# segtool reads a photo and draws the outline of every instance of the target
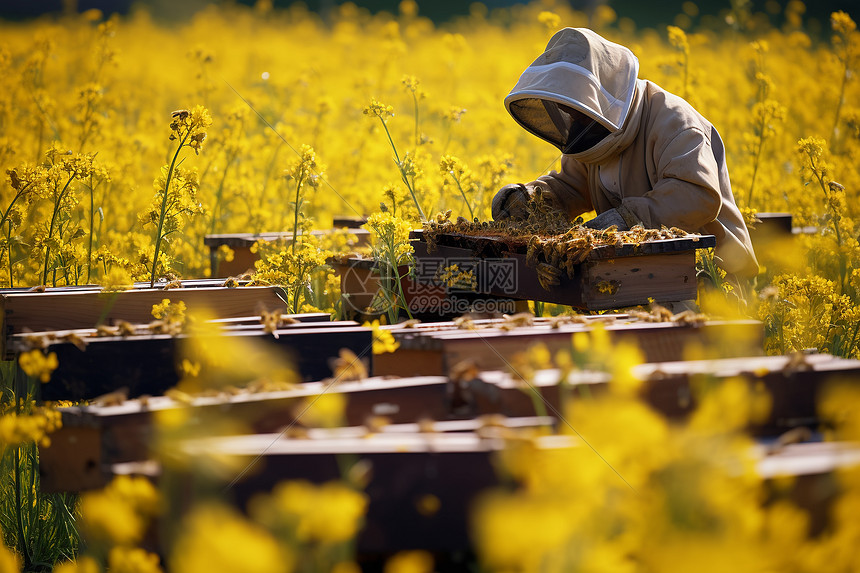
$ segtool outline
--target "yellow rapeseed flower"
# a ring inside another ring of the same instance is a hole
[[[300,402],[296,409],[299,421],[307,427],[337,427],[343,424],[347,400],[344,394],[337,392],[328,392],[315,396],[309,397]]]
[[[558,29],[561,23],[561,17],[557,14],[553,12],[544,10],[546,11],[541,11],[538,15],[538,22],[542,24],[548,31],[554,31]]]
[[[261,495],[252,500],[250,510],[257,520],[269,527],[289,529],[296,540],[302,542],[341,543],[354,538],[362,525],[368,502],[367,496],[341,482],[328,482],[318,486],[305,480],[292,480],[278,483],[270,495]]]
[[[115,545],[132,546],[138,543],[144,535],[149,519],[160,512],[160,495],[151,483],[144,477],[118,476],[101,491],[88,492],[82,495],[80,505],[82,524],[82,531],[89,544],[106,547]]]
[[[384,122],[389,118],[394,116],[394,108],[390,105],[384,104],[372,98],[371,103],[362,111],[366,115],[376,116]]]
[[[73,561],[69,561],[58,564],[53,569],[53,573],[101,573],[102,569],[98,562],[93,557],[86,555],[84,555]],[[4,571],[2,568],[0,571]]]
[[[188,573],[209,573],[215,571],[226,573],[288,573],[293,570],[294,556],[263,528],[247,520],[233,510],[220,505],[206,505],[195,509],[183,524],[168,561],[170,570]]]
[[[856,24],[849,14],[840,10],[831,14],[831,26],[834,31],[838,33],[846,36],[856,30]]]
[[[394,338],[390,331],[382,328],[378,320],[373,320],[375,321],[362,323],[364,327],[368,327],[372,329],[373,347],[373,354],[381,354],[393,352],[399,348],[399,344]]]
[[[108,554],[108,570],[112,573],[162,573],[159,556],[139,548],[113,547]]]
[[[384,569],[384,573],[432,573],[434,569],[434,560],[432,555],[426,551],[420,550],[412,550],[398,552],[387,560]]]
[[[21,569],[20,561],[16,553],[10,550],[0,541],[0,573],[18,573]],[[54,571],[60,571],[56,567]]]
[[[36,349],[23,353],[19,357],[19,364],[26,374],[39,379],[42,383],[46,383],[50,381],[51,373],[58,368],[58,360],[55,352],[50,352],[47,355],[40,350]]]

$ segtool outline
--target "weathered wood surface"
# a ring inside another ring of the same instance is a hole
[[[639,394],[644,401],[667,418],[674,420],[685,420],[700,404],[702,389],[728,379],[739,378],[747,382],[751,390],[763,389],[772,399],[770,411],[763,419],[751,422],[747,430],[755,436],[776,436],[800,426],[818,430],[821,422],[817,410],[821,392],[830,383],[860,384],[860,361],[819,354],[804,357],[802,361],[793,356],[768,356],[706,360],[696,360],[642,364],[633,368],[633,375],[643,382]],[[560,373],[556,370],[539,371],[532,384],[553,407],[557,407]],[[480,377],[483,382],[504,390],[523,385],[506,372],[483,372]],[[567,379],[570,384],[591,384],[591,388],[596,391],[607,384],[608,380],[581,380],[575,372]],[[534,412],[529,405],[506,402],[507,415],[515,416]]]
[[[184,411],[193,413],[187,417],[189,427],[205,428],[220,419],[229,419],[232,423],[241,425],[248,433],[271,433],[293,425],[298,432],[304,428],[297,417],[306,401],[327,392],[342,393],[347,399],[343,422],[346,426],[360,426],[375,416],[382,416],[391,423],[405,423],[423,419],[445,420],[453,416],[457,404],[452,403],[448,380],[440,376],[404,379],[388,379],[374,378],[358,381],[337,381],[329,380],[302,384],[291,390],[194,397],[189,403],[180,403],[168,397],[158,396],[106,405],[97,404],[65,407],[60,409],[63,425],[52,437],[52,446],[44,450],[41,462],[43,488],[50,491],[64,489],[77,490],[98,487],[104,483],[103,465],[149,459],[155,436],[153,416],[170,411]],[[68,447],[77,443],[81,446],[73,448],[75,455],[70,457]],[[91,470],[94,460],[98,471]]]
[[[521,326],[505,331],[505,319],[474,321],[475,330],[458,328],[454,323],[423,323],[411,328],[404,328],[397,325],[386,327],[401,346],[393,353],[378,355],[374,361],[374,374],[408,376],[421,374],[446,375],[451,368],[468,359],[482,370],[505,368],[512,355],[538,343],[544,344],[553,354],[559,350],[570,348],[572,334],[579,332],[589,332],[598,321],[602,324],[613,343],[629,342],[638,346],[647,362],[681,361],[686,351],[696,345],[719,357],[754,356],[763,354],[763,324],[753,320],[723,321],[709,321],[691,324],[676,322],[645,322],[634,319],[625,314],[589,316],[586,324],[570,323],[553,327],[550,319],[535,319],[533,326]]]
[[[550,414],[562,412],[561,374],[555,370],[540,371],[527,383],[504,371],[482,372],[473,379],[450,380],[444,377],[374,378],[359,381],[311,382],[288,391],[195,397],[187,405],[162,396],[112,405],[96,405],[62,408],[63,426],[52,438],[54,445],[43,454],[45,488],[96,487],[103,482],[104,474],[99,472],[111,464],[146,459],[153,436],[153,414],[180,409],[188,413],[189,424],[203,426],[225,418],[243,424],[249,433],[281,431],[285,428],[302,429],[296,418],[298,404],[307,398],[333,392],[344,394],[347,403],[343,423],[350,426],[372,425],[376,418],[395,424],[421,421],[470,420],[493,414],[520,419],[536,414],[532,394],[539,394]],[[640,391],[641,400],[670,420],[683,420],[698,406],[703,382],[715,386],[730,378],[742,377],[752,388],[763,387],[773,399],[769,416],[750,424],[747,430],[756,437],[774,437],[798,427],[820,430],[816,409],[820,390],[830,381],[860,382],[860,361],[846,360],[824,355],[814,355],[800,368],[791,357],[776,356],[639,365],[633,373],[643,381]],[[601,372],[575,371],[566,379],[571,388],[587,385],[589,392],[569,391],[564,395],[587,407],[588,399],[574,396],[597,396],[607,391],[610,375]],[[83,444],[75,450],[80,456],[71,459],[65,452],[72,443]]]
[[[331,322],[331,314],[323,312],[315,312],[311,313],[285,314],[281,317],[289,323],[294,320],[309,325],[313,323],[327,322]],[[259,325],[261,318],[260,314],[236,317],[211,319],[207,322],[226,326],[235,325]]]
[[[563,271],[559,284],[546,289],[540,284],[536,270],[526,263],[525,249],[520,247],[513,250],[497,237],[476,237],[453,234],[441,234],[436,238],[437,248],[431,252],[420,231],[415,231],[416,281],[432,285],[439,282],[434,274],[422,272],[422,267],[443,268],[456,263],[461,270],[473,270],[475,274],[476,292],[488,294],[557,303],[592,310],[601,310],[647,304],[652,299],[662,303],[693,299],[696,295],[695,249],[713,247],[716,239],[711,235],[643,242],[639,244],[606,245],[595,247],[582,262],[575,265],[572,279]]]
[[[186,335],[173,336],[152,334],[127,337],[104,337],[89,339],[84,351],[69,342],[50,343],[49,350],[57,354],[59,366],[52,374],[51,382],[40,386],[42,400],[86,400],[127,387],[130,398],[141,395],[158,395],[177,384],[180,378],[177,372],[178,361],[182,359],[179,348]],[[331,360],[337,357],[341,349],[346,348],[371,362],[372,330],[348,323],[331,322],[307,325],[299,324],[282,327],[270,334],[259,329],[226,331],[223,336],[252,338],[271,345],[273,349],[290,357],[302,380],[319,380],[332,375]]]
[[[170,290],[177,288],[190,288],[219,287],[224,285],[224,279],[182,279],[177,282],[181,287],[172,286]],[[67,285],[55,287],[49,286],[45,286],[42,292],[52,293],[69,292],[98,291],[103,291],[103,286],[94,284],[83,284],[79,285]],[[136,290],[164,289],[168,283],[163,278],[155,283],[154,287],[151,287],[149,281],[142,281],[133,283],[129,288]],[[10,288],[0,288],[0,295],[15,294],[24,294],[36,292],[33,287],[18,287]],[[248,284],[249,280],[238,280],[237,282],[240,286],[244,286]]]
[[[53,330],[37,332],[25,332],[12,335],[8,341],[10,353],[15,354],[34,348],[33,341],[43,338],[47,341],[59,341],[71,337],[77,337],[85,342],[98,336],[102,336],[97,328],[77,328],[75,329]],[[283,314],[279,327],[288,328],[296,328],[300,326],[304,328],[326,327],[332,323],[329,313],[301,313],[299,314]],[[214,325],[224,332],[248,330],[253,331],[260,331],[263,327],[261,316],[244,316],[238,317],[206,320],[206,323]],[[150,333],[149,324],[132,324],[139,334],[145,334]],[[337,321],[337,326],[358,326],[357,321]]]
[[[27,292],[0,293],[0,313],[3,319],[0,341],[2,355],[7,359],[12,357],[7,342],[11,335],[27,331],[35,332],[95,327],[97,323],[112,324],[120,320],[132,323],[146,323],[152,320],[152,305],[160,303],[164,299],[169,299],[173,302],[183,301],[189,310],[206,310],[216,317],[245,317],[251,315],[259,315],[262,310],[273,311],[277,310],[286,311],[287,305],[282,288],[269,286],[228,288],[207,286],[191,288],[178,288],[169,290],[142,288],[124,291],[106,293],[99,290],[73,289],[40,293]]]

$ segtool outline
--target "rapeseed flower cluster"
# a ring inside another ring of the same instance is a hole
[[[646,30],[604,5],[587,14],[551,0],[492,11],[476,3],[468,15],[441,26],[422,17],[418,3],[405,0],[396,14],[372,14],[347,2],[325,20],[297,4],[285,10],[263,0],[250,7],[234,3],[208,6],[190,20],[165,26],[141,8],[122,18],[93,12],[1,26],[0,172],[0,285],[27,286],[96,283],[122,289],[135,280],[208,276],[211,264],[202,239],[212,233],[292,231],[292,241],[259,245],[255,282],[283,285],[292,312],[334,308],[340,292],[329,258],[348,247],[344,234],[322,240],[309,232],[330,228],[336,216],[365,216],[384,288],[378,302],[392,323],[407,306],[401,287],[413,255],[407,233],[421,221],[449,208],[455,216],[487,220],[494,191],[506,183],[528,181],[558,165],[558,152],[516,126],[500,104],[518,76],[560,26],[587,26],[632,49],[641,62],[641,75],[692,101],[722,134],[737,202],[746,214],[787,211],[811,233],[759,250],[762,273],[746,310],[765,321],[769,354],[813,348],[855,358],[860,350],[860,200],[860,84],[856,81],[860,37],[850,14],[834,12],[824,35],[816,33],[800,0],[785,2],[779,23],[747,2],[730,2],[719,19],[705,16],[689,1],[667,29]],[[499,464],[522,485],[490,493],[475,513],[476,544],[486,570],[819,570],[852,571],[860,481],[847,471],[833,527],[822,539],[808,540],[806,516],[783,500],[763,507],[763,485],[751,469],[743,427],[768,409],[769,397],[736,379],[703,394],[700,408],[688,424],[678,428],[636,400],[640,382],[629,371],[640,358],[632,347],[613,347],[599,328],[592,338],[576,337],[569,352],[553,356],[540,347],[513,358],[524,385],[553,360],[563,371],[596,367],[612,374],[608,396],[589,398],[586,389],[563,389],[570,447],[547,447],[547,429],[512,439]],[[357,533],[368,500],[350,485],[281,485],[268,497],[269,505],[294,509],[247,518],[215,504],[195,507],[185,521],[167,565],[173,570],[289,571],[319,547],[345,543]],[[159,570],[153,557],[136,546],[157,502],[141,481],[123,479],[81,501],[86,534],[97,549],[58,570]],[[265,352],[216,343],[213,333],[200,330],[191,335],[180,369],[183,380],[176,401],[238,385],[287,386],[295,380],[288,363],[261,359]],[[52,414],[30,409],[0,417],[0,440],[11,445],[45,440],[57,421]],[[157,447],[169,468],[187,460],[166,445],[190,433],[190,409],[182,408],[158,415]],[[835,437],[857,440],[857,393],[843,388],[824,407],[838,422]],[[307,425],[334,426],[343,419],[343,398],[322,396],[303,418]],[[43,381],[57,365],[39,352],[22,356],[21,368]],[[391,565],[391,570],[429,570],[427,555],[408,553]],[[344,353],[339,370],[352,379],[366,375],[356,357]],[[235,461],[211,459],[200,470],[236,474]],[[330,570],[355,570],[347,551],[331,553]],[[711,270],[722,291],[739,294],[717,268]],[[21,564],[0,547],[0,563]],[[322,532],[320,515],[339,526]]]
[[[640,400],[631,370],[643,359],[634,350],[612,345],[599,328],[594,336],[578,333],[567,350],[555,357],[565,380],[568,373],[583,369],[611,373],[608,389],[599,393],[577,386],[563,394],[564,411],[555,436],[543,431],[510,432],[497,464],[510,485],[486,492],[473,509],[473,533],[481,563],[488,571],[565,571],[584,570],[617,571],[722,571],[734,566],[747,570],[783,570],[816,545],[807,538],[809,521],[804,511],[782,498],[769,505],[761,503],[768,487],[757,473],[751,455],[753,443],[743,430],[770,412],[770,397],[747,379],[697,380],[690,385],[698,406],[688,420],[670,422]],[[547,364],[545,348],[529,358],[530,365]]]
[[[373,354],[381,354],[393,352],[400,346],[389,330],[382,329],[379,320],[372,320],[374,321],[364,323],[363,326],[368,327],[372,329],[373,345]]]

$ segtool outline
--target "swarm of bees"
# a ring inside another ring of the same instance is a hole
[[[546,289],[558,283],[557,278],[563,272],[572,280],[577,265],[585,261],[595,248],[603,246],[613,246],[618,248],[625,244],[639,245],[649,241],[687,237],[691,234],[677,227],[656,229],[647,229],[638,225],[627,231],[620,231],[614,226],[599,231],[583,226],[581,217],[572,222],[537,193],[527,206],[528,216],[523,219],[508,218],[497,221],[480,221],[476,218],[471,222],[460,216],[454,222],[450,219],[451,211],[440,212],[431,220],[424,223],[423,235],[430,253],[436,250],[438,237],[442,234],[494,239],[506,245],[510,252],[521,252],[525,248],[527,266],[538,269],[541,276],[548,276],[540,282]],[[541,269],[553,271],[540,273]]]

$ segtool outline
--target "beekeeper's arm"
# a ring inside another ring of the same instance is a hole
[[[700,129],[691,127],[680,132],[659,149],[661,139],[657,138],[655,145],[652,141],[656,176],[655,182],[651,190],[641,196],[625,196],[620,208],[630,213],[647,228],[676,227],[693,232],[716,219],[720,212],[722,201],[720,190],[719,170],[709,138]]]
[[[719,181],[719,170],[709,139],[700,129],[690,127],[682,131],[667,141],[657,138],[649,143],[654,153],[655,182],[651,190],[640,196],[632,196],[627,192],[618,207],[600,213],[589,225],[599,229],[615,224],[622,229],[641,223],[645,228],[678,227],[693,233],[718,217],[722,203]],[[593,208],[589,195],[585,168],[579,161],[563,157],[561,172],[552,172],[527,185],[545,189],[553,201],[572,218]],[[622,172],[622,190],[624,177]]]

